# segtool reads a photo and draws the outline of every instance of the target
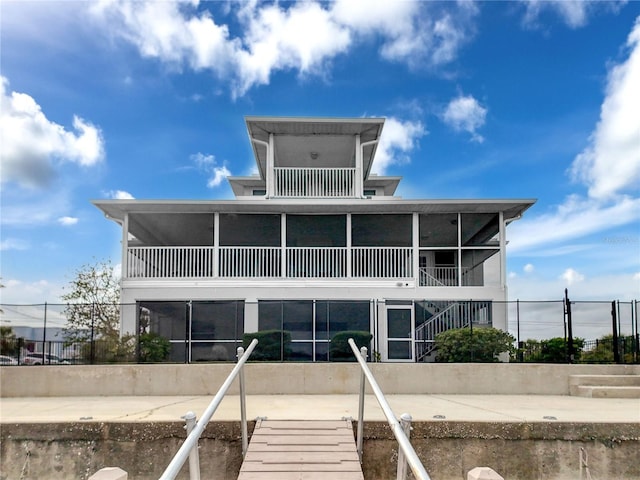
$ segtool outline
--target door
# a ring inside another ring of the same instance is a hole
[[[392,306],[387,306],[386,331],[386,361],[409,362],[414,361],[413,332],[415,323],[414,316],[414,310],[412,305],[394,305]]]

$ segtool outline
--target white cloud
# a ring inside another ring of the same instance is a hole
[[[543,245],[548,246],[554,243],[577,238],[593,233],[640,222],[640,200],[638,196],[640,180],[640,84],[640,16],[626,42],[631,49],[627,59],[610,70],[600,119],[585,150],[575,158],[569,172],[575,180],[582,182],[588,189],[588,199],[576,194],[568,196],[564,203],[551,212],[532,219],[526,218],[510,227],[510,251],[519,252]]]
[[[572,268],[567,268],[560,277],[566,282],[567,286],[570,286],[578,282],[582,282],[585,278],[584,276]]]
[[[64,216],[59,218],[58,219],[58,223],[63,226],[70,226],[74,225],[78,223],[79,219],[75,217]]]
[[[532,273],[535,269],[534,264],[533,266],[530,262],[523,267],[524,272],[527,273]]]
[[[602,105],[600,119],[591,137],[589,146],[574,160],[571,170],[573,177],[586,183],[589,187],[589,195],[594,198],[605,199],[630,189],[637,193],[640,182],[640,113],[640,49],[640,17],[637,18],[634,28],[628,38],[627,45],[633,49],[626,61],[612,68],[609,73],[605,99]]]
[[[3,182],[14,182],[24,187],[43,187],[49,184],[55,175],[58,162],[71,162],[84,166],[92,166],[104,159],[104,147],[100,129],[74,115],[73,122],[74,133],[47,119],[41,108],[31,96],[21,93],[7,91],[9,80],[0,76],[0,143],[2,147],[0,154]]]
[[[457,131],[465,131],[471,134],[472,141],[481,143],[485,140],[481,135],[477,133],[477,130],[484,125],[486,119],[487,109],[484,107],[472,96],[459,95],[458,97],[450,101],[445,110],[442,116],[443,121],[452,128]]]
[[[127,191],[119,190],[112,190],[106,193],[109,198],[120,200],[128,200],[136,198],[128,192]]]
[[[532,26],[536,26],[538,17],[546,10],[552,11],[559,15],[568,26],[574,28],[584,26],[587,22],[588,10],[591,8],[589,2],[582,0],[523,0],[526,5],[526,10],[524,20],[525,25]]]
[[[91,10],[100,27],[110,34],[132,43],[144,57],[157,58],[175,70],[187,66],[195,70],[205,69],[230,82],[233,96],[241,96],[254,86],[267,84],[275,71],[293,70],[302,75],[312,74],[326,76],[326,68],[335,57],[345,52],[359,41],[380,41],[380,55],[387,60],[404,62],[413,67],[424,65],[437,66],[454,61],[460,48],[474,33],[472,22],[479,9],[471,2],[442,4],[437,7],[426,2],[389,2],[385,0],[342,0],[326,3],[311,1],[263,3],[255,1],[228,4],[226,13],[234,13],[241,30],[239,36],[233,37],[227,24],[217,23],[210,12],[198,10],[199,1],[142,2],[126,0],[104,0],[91,6]]]
[[[28,250],[29,246],[28,242],[20,239],[12,238],[4,238],[0,243],[0,251],[13,250]]]
[[[531,219],[526,218],[510,225],[508,232],[509,242],[508,248],[510,253],[523,252],[542,245],[548,246],[558,242],[578,238],[589,234],[640,221],[640,199],[625,197],[621,198],[617,203],[606,205],[592,199],[585,199],[573,194],[565,202],[550,213],[538,216]]]
[[[208,155],[198,152],[197,154],[191,155],[191,160],[195,163],[199,170],[205,173],[209,176],[209,180],[207,182],[207,187],[214,188],[222,184],[227,177],[231,175],[231,173],[226,165],[219,165],[214,155]]]
[[[421,122],[404,121],[391,117],[386,119],[379,144],[376,153],[376,160],[373,165],[373,173],[383,174],[390,165],[408,163],[409,161],[408,153],[415,149],[420,138],[428,133]]]

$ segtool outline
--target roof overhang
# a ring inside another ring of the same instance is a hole
[[[340,118],[318,117],[272,117],[246,116],[245,121],[261,178],[266,178],[266,147],[261,142],[269,142],[269,137],[272,133],[277,139],[276,149],[289,152],[295,157],[296,166],[306,166],[299,164],[303,159],[312,163],[312,159],[300,156],[300,151],[303,147],[307,152],[313,151],[316,157],[338,161],[342,159],[349,159],[353,156],[354,140],[344,138],[359,135],[362,144],[380,139],[385,118]],[[374,159],[377,146],[377,142],[368,145],[363,148],[363,167],[364,179],[368,176]],[[285,166],[291,166],[285,153],[281,153],[279,161]]]

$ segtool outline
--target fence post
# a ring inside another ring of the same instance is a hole
[[[408,468],[407,470],[407,460],[405,456],[404,452],[399,445],[398,452],[397,475],[397,480],[405,480],[407,477]],[[405,435],[408,440],[410,437],[411,425],[412,419],[411,414],[405,413],[401,415],[400,421],[400,425]]]
[[[611,305],[612,328],[613,334],[613,349],[614,363],[619,364],[620,362],[619,342],[618,333],[617,315],[616,306],[616,302],[612,300]]]
[[[43,355],[42,360],[42,365],[46,364],[46,359],[48,358],[46,354],[47,353],[46,344],[46,336],[47,314],[47,302],[45,302],[44,305],[43,329],[42,352]]]
[[[568,337],[567,342],[567,359],[569,364],[573,363],[575,358],[575,353],[573,340],[572,325],[572,319],[571,302],[568,296],[568,289],[565,288],[565,309],[567,320],[567,333]]]
[[[359,457],[360,462],[362,465],[363,453],[363,425],[364,421],[363,414],[364,416],[365,384],[366,379],[364,371],[361,369],[360,391],[359,394],[359,410],[358,414],[357,435],[357,450]],[[367,360],[367,347],[363,346],[360,350],[361,355],[365,363]]]
[[[244,369],[244,365],[240,370],[238,374],[239,388],[240,400],[241,422],[242,446],[242,455],[244,460],[244,458],[248,449],[248,432],[246,414],[246,401],[245,392]],[[240,360],[244,353],[244,347],[237,347],[237,359]]]
[[[189,476],[190,480],[200,480],[200,469],[199,460],[198,443],[196,443],[189,453]],[[186,436],[188,437],[196,425],[196,416],[194,412],[190,411],[182,417],[186,423],[185,427],[186,431]]]

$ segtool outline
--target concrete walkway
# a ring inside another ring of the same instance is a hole
[[[388,395],[387,399],[398,417],[403,413],[410,413],[415,421],[532,422],[638,423],[640,429],[640,399],[609,399],[548,395]],[[193,411],[199,418],[214,396],[102,396],[98,397],[30,397],[0,399],[0,423],[55,423],[84,421],[97,422],[121,422],[178,421],[188,411]],[[271,420],[335,420],[344,417],[358,418],[358,395],[247,395],[247,417],[251,420],[257,417],[266,417]],[[225,397],[211,421],[240,420],[239,396],[233,395]],[[367,394],[365,402],[365,421],[386,421],[374,396]]]

